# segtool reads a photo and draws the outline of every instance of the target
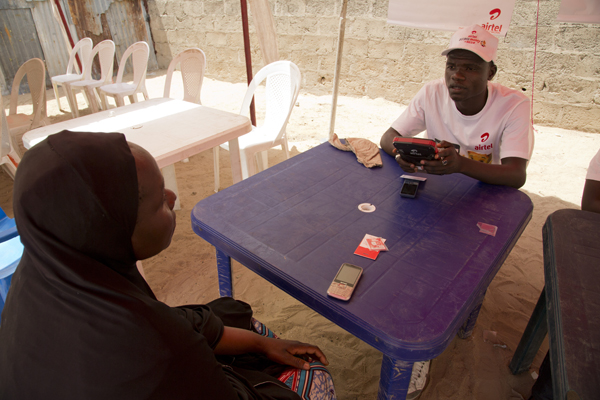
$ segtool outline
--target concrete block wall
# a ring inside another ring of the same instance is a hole
[[[600,25],[563,23],[555,21],[561,0],[540,0],[538,24],[536,28],[538,0],[517,0],[508,35],[500,40],[498,62],[499,72],[494,80],[530,95],[534,81],[534,123],[591,132],[600,132]],[[452,33],[406,28],[387,23],[388,0],[350,0],[348,6],[340,85],[340,94],[375,98],[380,97],[406,105],[425,82],[443,76],[444,58],[440,54],[447,44]],[[200,47],[207,55],[207,77],[235,82],[245,81],[245,69],[240,0],[146,0],[159,66],[165,69],[174,55],[188,47]],[[302,90],[316,94],[332,93],[341,7],[341,0],[270,0],[276,26],[280,57],[295,62],[303,73]],[[253,69],[255,73],[263,64],[250,13],[250,25]],[[537,53],[534,78],[534,53]]]

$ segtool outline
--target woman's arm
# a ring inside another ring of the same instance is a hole
[[[307,356],[319,360],[323,365],[328,365],[328,361],[323,353],[318,347],[301,342],[270,338],[257,334],[251,331],[229,327],[225,327],[220,341],[215,348],[215,354],[224,355],[235,355],[247,353],[259,353],[263,354],[273,361],[278,363],[292,366],[301,369],[309,370],[309,363],[303,359],[296,356]]]

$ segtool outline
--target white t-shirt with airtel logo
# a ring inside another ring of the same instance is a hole
[[[600,149],[590,162],[586,175],[586,180],[591,180],[600,181]]]
[[[488,82],[488,96],[485,106],[478,114],[470,116],[463,115],[456,107],[454,102],[450,97],[444,79],[442,78],[426,84],[411,101],[408,107],[391,126],[403,137],[413,137],[426,129],[428,139],[444,140],[460,145],[460,154],[475,160],[487,163],[499,164],[502,158],[517,157],[529,160],[533,150],[533,130],[530,121],[530,101],[524,94],[496,83]]]

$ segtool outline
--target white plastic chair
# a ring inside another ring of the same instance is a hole
[[[167,71],[163,96],[165,98],[170,98],[171,86],[173,74],[177,66],[180,66],[184,92],[183,100],[194,103],[201,104],[201,90],[206,64],[206,57],[204,52],[198,48],[189,48],[176,55],[169,65]],[[165,187],[173,191],[177,196],[174,209],[179,210],[180,206],[178,190],[174,165],[169,165],[161,170],[165,180]],[[218,174],[218,168],[215,173]]]
[[[20,162],[20,158],[14,148],[13,140],[11,137],[2,100],[2,96],[0,96],[0,138],[1,138],[0,145],[0,163],[6,172],[14,179],[17,167]],[[0,222],[0,227],[2,227],[4,223]]]
[[[176,55],[169,65],[167,72],[163,97],[169,98],[170,94],[172,78],[173,73],[176,67],[180,64],[181,75],[183,83],[184,95],[183,101],[186,101],[201,104],[200,96],[206,64],[206,57],[204,52],[198,48],[189,48]]]
[[[67,112],[61,108],[58,86],[62,85],[65,86],[66,97],[73,117],[75,117],[76,102],[68,85],[73,82],[83,80],[83,72],[86,68],[86,63],[88,63],[92,51],[93,43],[91,38],[83,38],[75,44],[71,52],[67,67],[66,74],[54,76],[51,79],[56,100],[60,111]],[[76,58],[77,53],[82,65],[82,70],[79,74],[73,72],[73,68],[77,67]]]
[[[99,112],[99,107],[95,89],[106,84],[112,83],[113,67],[114,63],[115,45],[112,40],[107,39],[99,43],[93,48],[87,63],[85,63],[85,68],[83,74],[83,79],[67,85],[72,92],[74,101],[74,107],[75,117],[79,116],[78,106],[76,100],[76,91],[83,91],[93,112]],[[92,72],[93,60],[98,54],[101,72],[101,77],[97,80],[92,78]]]
[[[266,114],[262,125],[258,127],[253,127],[251,132],[239,137],[240,159],[242,170],[242,180],[257,173],[254,160],[257,153],[262,152],[261,160],[256,160],[261,171],[268,167],[267,150],[280,145],[285,152],[286,158],[290,158],[286,134],[286,126],[299,93],[301,78],[301,74],[297,66],[289,61],[277,61],[263,67],[254,77],[249,86],[242,104],[240,114],[246,114],[256,90],[261,83],[266,79]],[[216,164],[219,157],[215,157]],[[226,144],[220,146],[226,148]]]
[[[14,78],[11,90],[9,112],[6,118],[10,137],[14,150],[20,155],[20,151],[18,144],[20,140],[20,136],[26,132],[37,127],[47,125],[48,121],[46,107],[46,71],[44,63],[40,58],[34,58],[25,62],[17,71]],[[26,77],[30,92],[33,109],[33,114],[17,113],[18,100],[20,83]]]
[[[137,94],[142,93],[145,100],[149,99],[148,93],[145,84],[149,54],[149,47],[146,42],[141,41],[135,43],[128,47],[121,58],[117,76],[116,83],[102,86],[97,89],[101,99],[103,109],[108,109],[107,96],[114,97],[117,107],[124,106],[124,97],[128,96],[131,103],[137,102]],[[129,57],[131,57],[133,68],[133,83],[123,83],[122,81],[127,61]]]

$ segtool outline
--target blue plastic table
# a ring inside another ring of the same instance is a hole
[[[528,370],[545,336],[549,333],[549,350],[552,375],[553,395],[554,399],[596,399],[600,394],[600,382],[599,378],[600,364],[600,214],[572,209],[555,211],[547,219],[543,229],[545,286],[510,364],[511,371],[515,374]]]
[[[460,329],[463,337],[470,335],[487,288],[531,218],[533,206],[527,195],[512,188],[484,184],[460,174],[441,176],[425,175],[428,181],[421,183],[416,199],[399,196],[403,172],[392,158],[382,152],[384,167],[369,170],[357,162],[353,153],[340,151],[325,143],[230,187],[199,202],[192,211],[192,224],[194,232],[216,247],[221,296],[232,295],[230,256],[320,314],[383,353],[379,392],[379,398],[405,398],[414,361],[430,360],[441,354]],[[365,270],[349,303],[327,297],[326,292],[339,267],[345,262],[360,266]],[[375,261],[352,254],[366,233],[385,238],[389,251],[380,253]],[[499,226],[495,237],[478,232],[477,222]],[[364,213],[357,208],[360,203],[372,203],[376,208],[376,212]]]

